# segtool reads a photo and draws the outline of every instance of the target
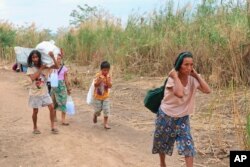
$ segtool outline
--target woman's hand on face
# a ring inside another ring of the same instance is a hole
[[[176,70],[174,69],[172,69],[169,73],[169,77],[173,78],[177,78],[178,76],[178,74]]]
[[[190,74],[192,76],[195,78],[197,78],[199,74],[197,72],[195,69],[193,69]]]

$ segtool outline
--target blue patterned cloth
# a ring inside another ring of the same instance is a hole
[[[155,124],[156,124],[156,129],[155,129],[153,145],[152,153],[155,154],[160,153],[164,153],[171,156],[173,152],[174,146],[175,140],[176,142],[179,155],[183,155],[186,157],[193,157],[196,153],[195,154],[194,144],[190,131],[190,127],[189,116],[185,116],[180,118],[174,118],[167,115],[160,109],[159,110]]]

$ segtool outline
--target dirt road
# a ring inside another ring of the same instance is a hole
[[[86,90],[74,89],[72,94],[76,107],[77,112],[76,115],[68,118],[70,125],[69,127],[61,126],[59,121],[57,125],[60,132],[57,136],[50,133],[50,129],[49,112],[47,108],[40,109],[38,117],[38,126],[42,133],[39,135],[32,134],[32,110],[28,106],[28,95],[27,82],[28,78],[23,74],[18,74],[4,68],[0,70],[0,146],[0,167],[159,167],[158,155],[151,155],[152,139],[152,135],[154,128],[154,123],[155,115],[144,109],[142,102],[146,90],[161,84],[163,79],[151,78],[146,78],[127,81],[117,79],[112,89],[111,115],[110,120],[111,130],[104,130],[101,118],[96,125],[92,123],[92,107],[85,104]],[[229,165],[229,150],[236,149],[240,149],[240,138],[237,138],[237,130],[234,126],[234,117],[225,109],[211,111],[211,107],[214,107],[214,103],[222,98],[217,95],[206,95],[198,94],[197,100],[196,113],[191,116],[191,126],[194,139],[198,154],[195,159],[194,167],[224,167]],[[183,157],[177,155],[177,151],[175,148],[173,157],[167,157],[167,163],[168,167],[184,167],[185,165]]]
[[[33,136],[32,131],[31,109],[27,106],[28,96],[28,92],[27,88],[23,87],[22,82],[25,74],[17,74],[10,71],[0,70],[0,90],[1,94],[0,101],[0,166],[3,167],[59,167],[154,167],[158,167],[158,157],[151,154],[152,137],[152,133],[138,129],[132,128],[126,120],[122,118],[121,112],[126,112],[126,108],[119,108],[119,106],[114,107],[111,117],[111,123],[112,129],[107,131],[103,129],[101,119],[95,126],[92,122],[92,108],[86,105],[84,99],[86,92],[73,91],[73,96],[75,101],[77,112],[75,116],[69,118],[70,126],[65,128],[58,123],[58,127],[60,134],[56,135],[50,134],[49,117],[48,108],[44,108],[39,111],[38,124],[42,134]],[[170,166],[178,160],[172,160],[168,163]]]

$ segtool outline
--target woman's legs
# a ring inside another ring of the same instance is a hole
[[[33,108],[33,113],[32,117],[33,123],[33,129],[35,130],[39,129],[37,127],[37,118],[38,112],[38,108]]]
[[[165,158],[165,154],[163,153],[159,153],[160,161],[160,167],[166,167]],[[193,157],[185,157],[186,165],[186,167],[193,167]]]
[[[185,157],[186,165],[186,167],[193,167],[193,157]]]
[[[166,167],[165,158],[165,154],[163,153],[159,153],[160,161],[160,167]]]
[[[68,125],[70,124],[66,122],[66,112],[62,112],[62,125]]]
[[[54,110],[54,122],[57,122],[57,114],[55,113],[57,113],[55,109]]]
[[[53,102],[54,118],[54,122],[57,122],[57,116],[55,106],[57,105],[56,102],[55,96],[54,93],[55,89],[54,91],[55,88],[51,88],[51,92],[50,95]]]

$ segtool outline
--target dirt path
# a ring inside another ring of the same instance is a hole
[[[92,108],[85,103],[86,92],[75,88],[72,94],[76,107],[77,112],[75,116],[69,118],[70,126],[65,128],[58,123],[58,128],[61,134],[55,135],[50,134],[49,112],[47,108],[39,110],[38,125],[42,133],[41,135],[32,135],[32,127],[31,110],[28,106],[28,91],[25,85],[28,78],[23,74],[18,74],[10,71],[8,66],[0,69],[0,147],[0,167],[110,167],[159,167],[158,155],[151,155],[152,139],[152,135],[154,128],[155,115],[145,109],[142,102],[145,95],[146,90],[150,89],[159,85],[163,82],[163,78],[137,78],[127,81],[115,78],[112,93],[110,124],[112,129],[108,131],[103,128],[101,119],[95,126],[92,122]],[[198,94],[196,98],[196,112],[191,117],[191,122],[192,132],[198,154],[195,158],[195,162],[194,167],[224,167],[229,166],[229,151],[242,149],[242,138],[240,130],[236,125],[242,125],[238,121],[240,117],[235,117],[231,109],[232,97],[231,93],[226,91],[221,91],[208,95]],[[175,148],[173,157],[167,157],[167,161],[168,167],[184,167],[185,164],[182,157],[177,155],[177,151]],[[237,105],[240,107],[245,100],[242,96],[236,96],[239,97]],[[85,75],[83,78],[86,83],[87,88],[90,82]],[[239,95],[243,94],[239,91]],[[250,97],[249,93],[246,97]],[[244,112],[242,116],[244,119]]]
[[[122,115],[127,113],[119,114],[122,112],[126,112],[126,108],[114,107],[111,119],[112,130],[107,131],[102,128],[101,121],[95,126],[92,122],[92,108],[86,105],[84,101],[84,92],[74,91],[73,95],[78,113],[73,117],[69,118],[70,126],[66,127],[58,126],[60,133],[59,135],[51,135],[49,125],[49,113],[47,108],[41,109],[39,112],[38,125],[42,133],[41,135],[32,135],[32,130],[31,109],[27,107],[28,90],[22,86],[21,82],[25,76],[22,74],[18,74],[8,71],[0,70],[0,93],[1,91],[0,103],[0,166],[5,167],[54,167],[58,166],[63,167],[158,167],[158,157],[151,154],[152,136],[152,132],[133,128],[123,119],[121,119]],[[168,163],[172,167],[179,160],[171,158]],[[152,124],[153,118],[150,124]]]

